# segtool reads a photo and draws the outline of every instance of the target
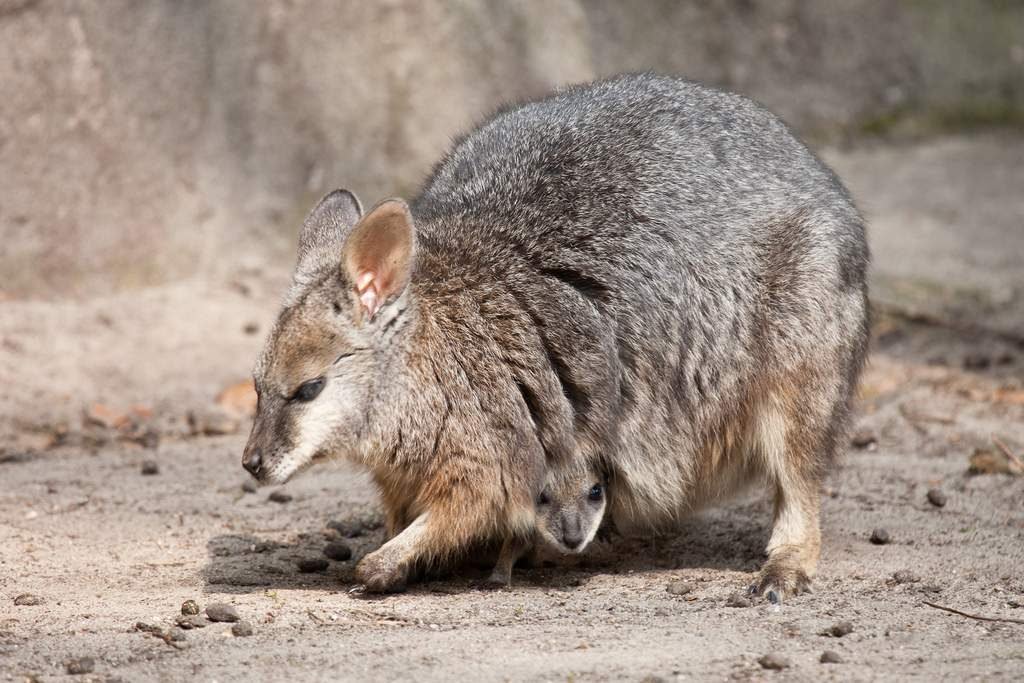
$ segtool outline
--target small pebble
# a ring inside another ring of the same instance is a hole
[[[65,661],[65,667],[68,674],[73,675],[82,675],[92,673],[95,667],[95,660],[91,657],[82,657]]]
[[[877,436],[870,430],[863,429],[855,432],[851,438],[851,445],[860,450],[874,450],[877,446]]]
[[[198,603],[194,600],[189,599],[183,602],[180,610],[182,615],[198,615],[200,611]]]
[[[150,476],[159,474],[159,466],[157,462],[151,460],[147,460],[142,463],[141,468],[141,474],[145,476]]]
[[[217,622],[237,622],[240,618],[238,612],[233,606],[223,603],[213,603],[206,608],[206,614],[210,621]]]
[[[839,654],[831,650],[827,650],[822,653],[819,662],[827,664],[838,664],[843,663],[843,660]]]
[[[184,615],[178,617],[176,620],[176,624],[183,629],[188,630],[199,628],[204,628],[210,623],[203,615]]]
[[[889,532],[883,528],[877,528],[872,531],[870,538],[870,542],[877,545],[884,545],[890,543],[891,540]]]
[[[895,571],[892,577],[892,582],[896,584],[901,584],[916,583],[921,580],[919,576],[908,570]]]
[[[44,602],[43,598],[37,595],[26,593],[18,595],[14,599],[14,605],[19,606],[35,606],[42,605]]]
[[[254,630],[251,624],[246,621],[240,621],[232,625],[231,631],[234,636],[239,637],[246,637],[254,635]]]
[[[270,493],[268,497],[270,501],[282,504],[292,501],[293,496],[283,491],[277,490]]]
[[[779,655],[773,654],[769,654],[761,657],[758,661],[762,668],[770,670],[782,670],[788,668],[790,664],[789,660]]]
[[[339,561],[346,561],[352,558],[352,550],[347,544],[340,542],[333,542],[326,545],[323,552],[325,556],[332,560]]]
[[[186,640],[186,635],[183,629],[177,628],[172,628],[167,631],[167,640],[174,642],[182,642]]]
[[[983,370],[988,368],[992,365],[992,360],[990,356],[982,353],[972,353],[964,357],[963,362],[963,368],[971,370]]]
[[[735,593],[730,595],[726,602],[726,606],[736,608],[746,608],[751,606],[752,604],[749,598],[739,593]]]
[[[256,493],[258,489],[257,483],[253,479],[248,479],[243,483],[241,487],[244,493]]]
[[[933,505],[940,508],[944,507],[947,502],[947,495],[940,489],[936,488],[928,489],[927,496],[927,500]]]
[[[852,622],[845,620],[833,625],[820,634],[838,638],[843,637],[853,632],[854,628]]]
[[[380,528],[384,524],[378,515],[366,514],[343,520],[333,520],[327,523],[327,527],[338,532],[341,536],[351,538],[365,535],[367,532]]]
[[[300,572],[305,573],[311,573],[324,571],[328,568],[329,563],[326,559],[320,558],[309,558],[300,560],[297,562],[297,566]]]
[[[248,335],[253,335],[259,332],[259,325],[255,322],[247,322],[243,327],[243,332]]]
[[[694,584],[680,580],[669,582],[666,587],[666,592],[670,594],[679,596],[689,594],[694,588]]]

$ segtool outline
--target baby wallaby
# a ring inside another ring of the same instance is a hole
[[[371,591],[400,590],[417,567],[450,562],[481,543],[541,536],[568,550],[583,547],[594,531],[598,504],[621,533],[664,526],[751,483],[760,482],[775,502],[771,536],[754,591],[777,599],[806,589],[818,565],[820,485],[844,438],[850,403],[867,350],[867,247],[863,220],[839,180],[775,116],[745,98],[674,78],[647,74],[624,76],[580,86],[498,112],[453,145],[412,202],[389,198],[366,211],[352,193],[340,189],[321,199],[301,227],[294,278],[253,372],[259,405],[242,463],[261,482],[282,483],[314,463],[339,456],[366,467],[378,486],[391,538],[357,565],[356,577]],[[613,491],[606,504],[588,498],[596,480],[577,482],[548,507],[536,507],[548,473],[565,471],[599,453]]]
[[[507,538],[502,546],[497,563],[488,581],[496,585],[510,585],[513,566],[520,558],[534,550],[541,543],[566,555],[582,552],[597,534],[603,519],[607,501],[604,477],[597,467],[589,466],[584,463],[573,463],[563,471],[550,472],[546,478],[545,485],[537,499],[535,529],[529,537]]]

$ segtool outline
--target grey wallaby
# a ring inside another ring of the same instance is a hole
[[[866,273],[869,258],[862,219],[841,183],[774,115],[747,99],[668,76],[630,75],[562,90],[548,98],[504,109],[454,144],[412,203],[386,199],[364,214],[354,195],[340,189],[322,199],[303,225],[294,280],[254,372],[260,405],[242,464],[263,482],[280,483],[314,462],[340,456],[368,467],[380,489],[391,539],[359,563],[356,574],[370,591],[399,590],[416,567],[451,560],[480,540],[533,538],[538,497],[550,472],[592,464],[607,477],[607,512],[620,530],[661,528],[751,482],[764,482],[775,501],[774,527],[754,590],[775,599],[807,588],[819,554],[819,488],[840,445],[869,336]]]

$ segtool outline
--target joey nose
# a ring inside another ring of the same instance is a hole
[[[583,543],[584,537],[579,518],[568,518],[563,520],[562,539],[566,547],[572,550],[578,550]]]
[[[254,477],[258,477],[262,467],[262,457],[259,449],[252,449],[243,455],[242,464],[245,469]]]

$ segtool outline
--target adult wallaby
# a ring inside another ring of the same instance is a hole
[[[293,284],[254,372],[260,405],[242,464],[263,482],[279,483],[318,460],[340,456],[367,466],[379,486],[392,539],[360,562],[357,574],[370,591],[399,590],[415,566],[446,561],[479,540],[533,538],[536,500],[549,470],[597,460],[609,479],[609,510],[618,529],[660,527],[753,481],[765,481],[775,500],[774,527],[755,590],[776,598],[804,590],[816,568],[819,550],[819,486],[839,446],[868,338],[866,276],[868,255],[862,219],[839,181],[775,116],[745,98],[665,76],[631,75],[569,89],[498,113],[454,145],[411,204],[392,198],[364,213],[348,191],[333,191],[315,207],[302,228]]]

